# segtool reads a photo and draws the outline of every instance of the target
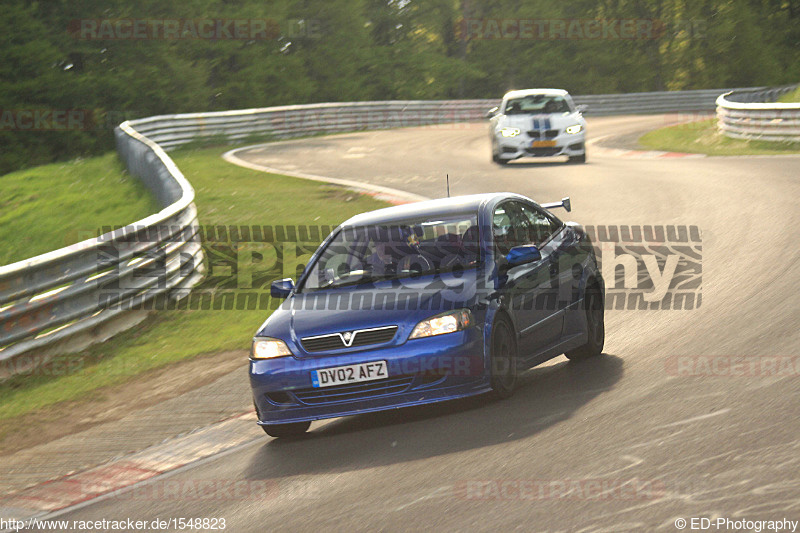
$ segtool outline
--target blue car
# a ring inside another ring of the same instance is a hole
[[[316,250],[296,284],[290,278],[272,282],[271,296],[286,299],[262,325],[253,340],[249,364],[249,375],[259,424],[272,437],[288,437],[303,434],[314,420],[417,405],[487,393],[502,398],[512,395],[520,372],[564,353],[569,359],[581,359],[601,354],[604,341],[604,281],[599,270],[591,241],[580,225],[559,220],[549,210],[560,206],[570,211],[569,198],[542,206],[523,196],[508,192],[447,198],[391,207],[354,216],[335,229]]]

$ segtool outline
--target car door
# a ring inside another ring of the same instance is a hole
[[[548,262],[551,281],[553,285],[549,294],[554,302],[556,310],[563,314],[575,297],[573,293],[576,286],[576,282],[573,272],[573,267],[577,259],[572,249],[573,239],[563,223],[544,209],[532,204],[522,203],[521,208],[523,215],[527,218],[532,229],[531,239],[537,246],[542,254],[542,260]],[[554,317],[557,322],[564,317]]]
[[[560,336],[563,319],[558,313],[558,297],[553,278],[555,272],[551,270],[549,260],[542,260],[514,267],[506,271],[506,280],[503,286],[503,294],[507,301],[507,307],[512,314],[520,336],[519,349],[520,356],[525,358],[534,356],[555,342]],[[512,247],[534,243],[535,228],[522,210],[522,201],[507,201],[497,206],[493,214],[493,232],[495,252],[498,256],[505,256]]]

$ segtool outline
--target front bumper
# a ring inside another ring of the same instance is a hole
[[[572,134],[562,133],[551,139],[533,139],[525,131],[515,137],[509,137],[495,136],[495,152],[498,157],[505,160],[511,160],[524,157],[578,156],[585,153],[585,133]],[[533,146],[535,141],[551,142],[554,146]]]
[[[251,385],[260,425],[308,421],[403,407],[453,399],[488,392],[490,387],[487,359],[484,354],[483,332],[481,328],[473,327],[463,331],[429,338],[410,340],[398,346],[311,358],[284,357],[271,360],[251,360],[249,369]],[[387,360],[389,379],[314,389],[310,373],[315,370],[382,360]]]

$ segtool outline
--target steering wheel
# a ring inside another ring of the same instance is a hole
[[[397,264],[397,273],[416,272],[420,274],[425,272],[429,272],[433,270],[433,266],[432,262],[421,254],[405,255]]]

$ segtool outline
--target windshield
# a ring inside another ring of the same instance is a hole
[[[479,262],[479,238],[476,214],[405,221],[390,225],[366,226],[342,229],[327,245],[311,268],[301,289],[308,291],[369,283],[373,281],[421,276],[474,268]]]
[[[505,115],[524,114],[541,114],[564,113],[569,113],[570,109],[568,103],[562,96],[552,95],[538,94],[507,100]]]

